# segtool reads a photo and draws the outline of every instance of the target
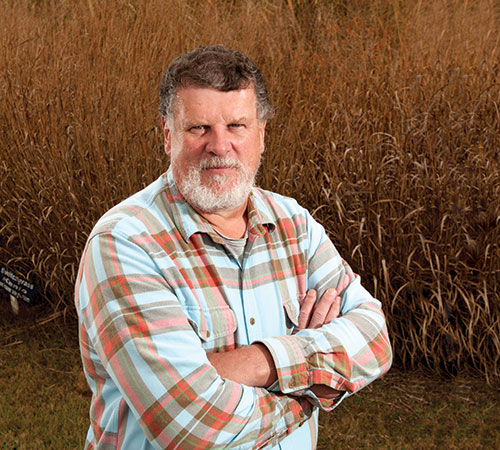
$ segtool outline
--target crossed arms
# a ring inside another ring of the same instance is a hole
[[[250,344],[230,351],[207,354],[208,359],[221,377],[249,386],[268,388],[277,380],[277,374],[272,355],[265,345],[258,343]],[[316,329],[328,323],[339,315],[341,300],[334,288],[329,288],[317,303],[317,290],[310,290],[302,300],[298,321],[298,325],[295,329],[295,333],[303,329]],[[318,384],[312,386],[311,390],[316,396],[332,400],[340,397],[342,391]]]

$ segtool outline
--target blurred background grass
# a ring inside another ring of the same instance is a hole
[[[42,305],[23,311],[25,322],[1,330],[6,343],[15,342],[15,330],[47,317],[64,316],[70,333],[74,333],[73,285],[81,252],[92,225],[108,208],[153,180],[169,166],[163,151],[157,104],[158,83],[166,66],[177,55],[198,45],[221,43],[248,53],[263,71],[277,115],[268,125],[264,158],[258,184],[296,198],[322,222],[339,251],[362,277],[364,284],[385,304],[397,365],[406,370],[421,366],[442,374],[467,370],[491,384],[500,379],[500,91],[499,87],[500,3],[496,0],[461,1],[457,0],[289,1],[118,0],[111,2],[56,0],[2,0],[0,6],[0,264],[37,284]],[[2,314],[9,307],[2,301]]]

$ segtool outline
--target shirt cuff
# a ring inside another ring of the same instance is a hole
[[[350,395],[349,392],[343,392],[340,396],[333,399],[318,397],[310,390],[311,386],[318,385],[335,386],[336,389],[342,390],[342,382],[329,371],[319,370],[308,362],[306,357],[292,336],[278,336],[256,341],[266,346],[271,353],[277,373],[278,380],[268,387],[268,390],[285,394],[291,394],[297,396],[306,397],[312,405],[325,411],[329,411],[335,408],[342,402],[344,398]]]
[[[256,341],[266,346],[272,355],[275,366],[277,372],[278,380],[281,392],[285,394],[296,393],[308,389],[311,385],[308,375],[308,364],[305,356],[300,348],[290,336],[278,336]]]

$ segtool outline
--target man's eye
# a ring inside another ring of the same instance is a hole
[[[232,123],[234,124],[230,124],[229,127],[232,128],[239,128],[244,126],[243,124],[237,123]]]
[[[198,126],[193,126],[189,129],[192,131],[197,132],[204,131],[206,128],[206,126],[202,125],[196,125]]]

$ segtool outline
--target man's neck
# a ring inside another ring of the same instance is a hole
[[[235,209],[219,211],[211,213],[203,212],[195,209],[197,213],[205,219],[220,233],[226,237],[236,239],[244,237],[247,229],[247,202]]]

